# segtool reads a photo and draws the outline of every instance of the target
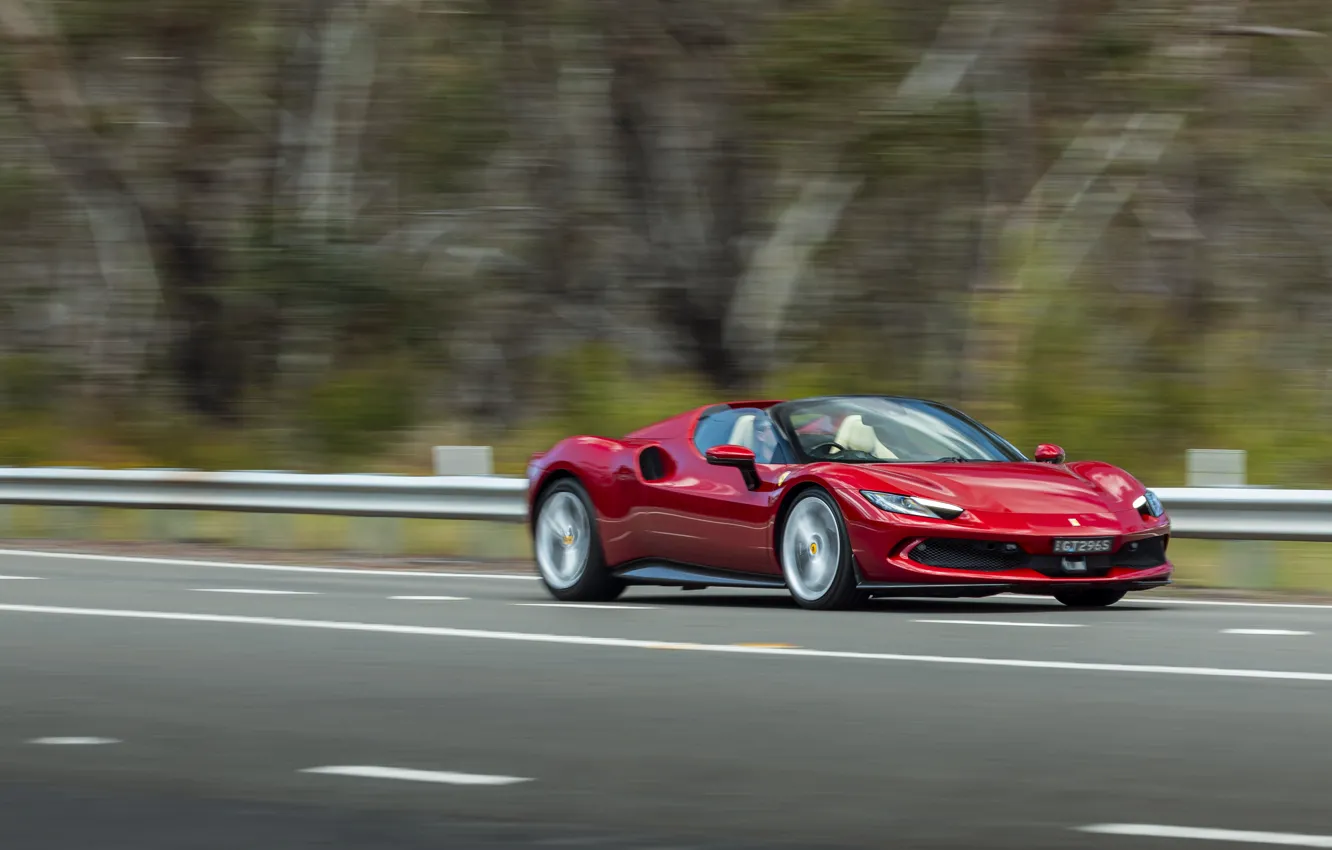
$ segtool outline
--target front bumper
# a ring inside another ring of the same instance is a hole
[[[1170,583],[1174,569],[1166,554],[1171,533],[1168,518],[1148,519],[1133,513],[1085,517],[1076,528],[1047,521],[1045,517],[1011,517],[1007,523],[956,523],[903,517],[885,521],[877,516],[871,521],[848,517],[848,529],[863,588],[888,590],[909,585],[921,592],[934,587],[943,595],[957,595],[960,590],[1045,593],[1055,588],[1079,586],[1115,586],[1130,590],[1148,589]],[[1075,556],[1056,554],[1053,541],[1061,538],[1111,538],[1109,552]]]
[[[862,582],[857,588],[871,596],[880,597],[900,596],[958,598],[991,596],[1003,593],[1043,596],[1048,596],[1058,591],[1079,587],[1108,587],[1129,592],[1148,590],[1173,584],[1171,579],[1093,581],[1072,580],[1055,582],[1007,583],[1003,581],[940,583],[906,583]]]

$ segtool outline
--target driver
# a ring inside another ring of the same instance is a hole
[[[779,441],[774,427],[771,422],[765,419],[761,419],[756,422],[754,431],[755,459],[757,463],[774,463],[779,452]]]

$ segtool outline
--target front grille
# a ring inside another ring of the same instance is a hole
[[[1055,577],[1063,577],[1069,574],[1063,567],[1064,555],[1035,555],[1030,557],[1025,566],[1044,575]],[[1106,574],[1113,565],[1118,565],[1113,554],[1089,554],[1081,557],[1085,560],[1085,571],[1078,574],[1094,577]]]
[[[987,541],[938,538],[924,541],[913,548],[909,554],[912,559],[924,565],[948,569],[995,571],[1014,569],[1024,566],[1028,556],[1016,544]]]
[[[1009,542],[947,538],[929,538],[914,546],[906,555],[921,565],[945,569],[980,571],[1002,571],[1021,568],[1028,568],[1047,575],[1064,576],[1063,555],[1031,555],[1017,545]],[[1165,565],[1166,536],[1127,543],[1114,553],[1084,555],[1087,575],[1093,576],[1106,573],[1112,566],[1139,569]]]

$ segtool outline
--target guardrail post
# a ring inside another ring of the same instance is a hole
[[[179,510],[148,511],[147,530],[153,540],[176,543],[192,542],[199,537],[199,519],[196,512]]]
[[[1269,589],[1275,586],[1272,544],[1266,541],[1225,541],[1220,544],[1220,575],[1227,586],[1243,589]],[[1189,449],[1186,456],[1186,487],[1247,487],[1247,453],[1242,450],[1219,450]]]
[[[292,524],[292,517],[286,514],[270,513],[246,513],[244,518],[241,536],[244,545],[254,548],[280,550],[289,548],[293,545]]]
[[[353,517],[348,532],[348,546],[353,551],[378,556],[396,556],[403,552],[403,528],[404,520],[398,517]]]
[[[434,446],[432,454],[434,474],[438,476],[460,476],[493,475],[493,454],[491,446]]]
[[[50,511],[52,526],[50,536],[55,539],[66,540],[96,540],[100,536],[96,512],[92,507],[69,507]]]
[[[494,475],[492,446],[435,446],[432,450],[434,474],[438,476],[485,476]],[[459,542],[462,550],[459,554],[463,556],[492,557],[497,554],[496,537],[491,523],[482,521],[464,521],[459,530]]]

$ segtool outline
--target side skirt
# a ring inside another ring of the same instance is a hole
[[[979,584],[975,583],[959,584],[890,584],[862,583],[857,587],[861,592],[871,597],[942,597],[946,598],[985,597],[1013,591],[1011,584]]]
[[[640,561],[623,566],[614,573],[616,577],[631,584],[641,585],[676,586],[692,589],[713,586],[722,587],[783,590],[787,587],[781,578],[774,576],[733,572],[661,561]]]

